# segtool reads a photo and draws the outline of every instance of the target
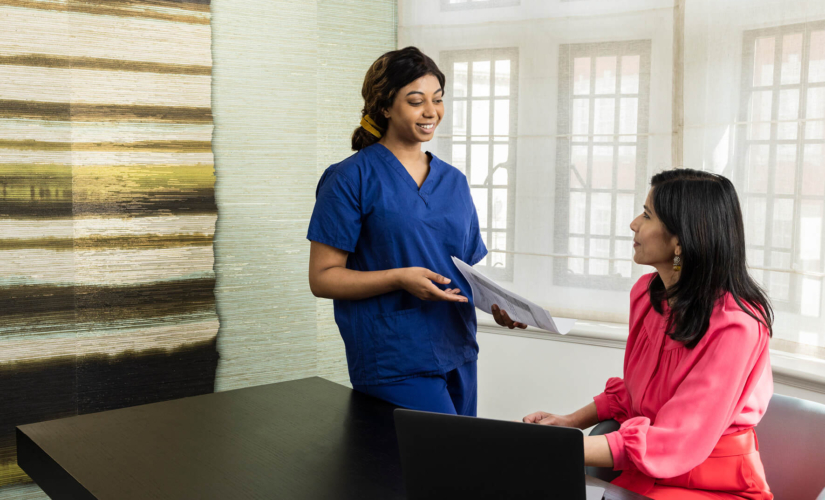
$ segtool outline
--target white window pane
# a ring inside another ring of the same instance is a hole
[[[774,183],[774,194],[794,194],[795,190],[796,155],[797,149],[796,145],[785,145],[777,145],[777,155]]]
[[[786,300],[789,298],[790,284],[790,274],[782,272],[770,272],[770,279],[769,294],[773,299]],[[771,267],[776,268],[790,268],[790,254],[785,252],[771,252]]]
[[[473,144],[471,147],[471,163],[470,176],[472,185],[481,185],[485,183],[489,172],[489,146],[485,144]]]
[[[492,267],[506,267],[506,253],[493,251],[489,253]],[[493,249],[506,250],[506,233],[493,233],[491,234],[493,241]]]
[[[629,226],[634,217],[634,194],[617,194],[616,207],[616,220],[615,235],[629,235],[632,231]]]
[[[620,129],[619,134],[638,134],[638,98],[622,98],[620,106],[620,116],[619,123]],[[623,137],[622,140],[628,140],[632,142],[636,141],[636,136],[631,136],[629,137]]]
[[[452,144],[452,164],[462,172],[466,174],[466,145],[462,143],[460,144]]]
[[[794,201],[791,199],[775,199],[773,209],[772,240],[772,246],[776,248],[790,248],[792,243],[793,229],[793,219]]]
[[[490,106],[490,102],[486,100],[481,101],[472,101],[472,125],[471,134],[475,136],[489,136]],[[485,138],[481,138],[483,141]]]
[[[753,245],[757,245],[761,246],[765,244],[766,216],[766,202],[764,198],[750,197],[746,203],[745,218],[747,243]]]
[[[596,57],[596,65],[595,94],[612,94],[616,93],[616,72],[617,60],[616,56],[610,56],[606,57]]]
[[[636,55],[634,56],[623,56],[621,64],[621,93],[626,94],[635,94],[639,92],[640,64],[640,56]]]
[[[505,188],[493,189],[493,214],[492,227],[495,229],[507,229],[507,204],[508,190]]]
[[[802,64],[802,49],[803,33],[796,33],[783,36],[783,41],[781,71],[781,84],[796,84],[800,83],[800,76]]]
[[[770,145],[751,145],[748,150],[747,189],[749,193],[766,193],[767,191],[769,168],[769,161]]]
[[[752,268],[757,267],[764,267],[764,251],[756,249],[748,249],[747,256],[748,266]],[[752,277],[765,289],[765,274],[763,270],[759,269],[750,269],[749,272]]]
[[[490,96],[490,61],[477,61],[472,63],[472,94],[474,97],[485,96]]]
[[[812,83],[817,82],[825,82],[825,31],[816,31],[811,33],[810,41],[809,62],[809,68],[808,81]]]
[[[803,168],[802,191],[802,195],[825,196],[825,146],[818,144],[810,144],[805,146],[804,151]]]
[[[808,140],[820,140],[825,139],[825,87],[808,88],[807,94],[806,115],[806,119],[811,121],[806,122],[806,127],[805,138]]]
[[[596,238],[590,240],[590,247],[589,256],[594,257],[609,257],[610,240],[606,239],[594,239]],[[589,268],[588,270],[590,275],[607,275],[609,268],[609,260],[593,259],[589,259]]]
[[[617,184],[617,189],[630,190],[635,189],[636,173],[636,146],[622,146],[618,148],[618,161]]]
[[[624,278],[628,278],[631,276],[632,242],[624,240],[617,240],[614,244],[614,257],[621,259],[629,259],[625,261],[620,261],[618,260],[614,261],[614,267],[615,271]]]
[[[594,146],[593,149],[592,175],[591,180],[591,187],[595,189],[611,189],[613,186],[613,172],[614,148],[611,146]]]
[[[458,136],[467,136],[467,101],[453,101],[453,135]]]
[[[509,111],[509,100],[496,100],[494,107],[494,135],[501,136],[509,136],[509,131],[510,116]]]
[[[569,218],[569,233],[574,234],[585,234],[586,200],[586,193],[582,192],[571,192],[570,195]],[[583,248],[582,253],[578,255],[583,255]]]
[[[779,115],[778,136],[778,140],[793,140],[797,138],[798,124],[796,121],[788,122],[783,122],[786,120],[797,120],[799,116],[799,96],[800,94],[798,88],[780,91]]]
[[[495,62],[495,96],[506,96],[510,95],[510,60],[500,60]]]
[[[584,238],[579,238],[571,237],[568,241],[568,254],[571,255],[584,256]],[[584,273],[584,259],[580,258],[570,258],[568,261],[568,271],[574,274],[578,274],[580,275]]]
[[[611,98],[600,98],[594,100],[595,109],[594,112],[594,134],[598,135],[609,134],[613,135],[615,128],[615,99]],[[614,139],[610,136],[604,137],[595,137],[594,140],[612,141]]]
[[[758,92],[753,92],[751,96],[750,115],[750,121],[748,138],[752,140],[766,140],[770,139],[770,132],[771,110],[773,94],[772,91],[760,91]]]
[[[466,62],[456,62],[453,66],[453,97],[467,97],[468,62]]]
[[[823,220],[823,202],[820,200],[802,200],[800,210],[800,228],[799,259],[804,271],[820,272],[821,248],[821,243]]]
[[[587,184],[587,172],[588,150],[588,146],[572,146],[571,151],[571,161],[570,184],[570,188],[584,188]]]
[[[509,144],[494,144],[493,161],[493,166],[495,169],[493,176],[493,184],[498,185],[507,185],[508,179],[508,171],[506,167],[498,167],[501,165],[506,165],[508,160],[509,148]]]
[[[803,316],[814,317],[819,317],[820,313],[821,295],[822,281],[818,279],[806,277],[802,279],[802,287],[800,311]],[[805,343],[813,343],[809,341]]]
[[[773,84],[774,58],[775,41],[774,37],[767,37],[765,38],[760,38],[755,41],[754,68],[753,81],[753,86],[767,86]]]
[[[507,236],[506,232],[493,232],[492,235],[492,248],[499,250],[507,250]]]
[[[585,136],[589,134],[589,105],[590,101],[587,99],[576,99],[573,101],[572,124],[572,133],[575,135],[581,135]]]
[[[574,95],[586,95],[590,93],[590,84],[591,59],[588,57],[584,58],[574,58],[573,79],[573,91]]]
[[[482,229],[488,228],[488,218],[487,214],[488,198],[488,190],[484,188],[472,188],[471,191],[472,198],[475,205],[479,220],[479,224]]]
[[[612,208],[611,193],[593,193],[591,196],[590,232],[591,235],[610,235],[611,216]]]

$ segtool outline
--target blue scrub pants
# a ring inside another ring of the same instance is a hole
[[[477,361],[471,361],[443,375],[414,377],[396,382],[378,385],[352,385],[355,390],[389,402],[398,406],[416,410],[448,414],[470,416],[477,416]]]

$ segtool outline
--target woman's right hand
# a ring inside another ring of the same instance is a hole
[[[428,269],[420,267],[409,267],[396,269],[398,283],[400,288],[405,290],[416,297],[422,300],[433,301],[447,301],[463,303],[468,303],[467,297],[460,295],[460,289],[451,289],[443,290],[437,287],[434,283],[445,285],[449,284],[451,280]]]
[[[525,423],[534,423],[542,425],[560,426],[569,427],[576,427],[575,422],[573,422],[569,415],[557,415],[541,411],[537,411],[524,417],[522,421]]]

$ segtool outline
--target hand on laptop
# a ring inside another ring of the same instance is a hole
[[[524,417],[522,421],[526,423],[536,423],[542,425],[560,426],[569,427],[575,427],[574,423],[571,421],[570,416],[564,415],[557,415],[541,411],[537,411]]]
[[[499,308],[495,303],[492,307],[492,314],[495,320],[498,325],[507,327],[511,329],[518,328],[522,329],[526,329],[527,325],[522,323],[512,321],[506,311]]]

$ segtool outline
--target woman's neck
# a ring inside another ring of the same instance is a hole
[[[666,290],[668,290],[677,283],[679,278],[680,272],[673,270],[672,264],[663,264],[654,266],[656,268],[659,275],[664,285]]]
[[[417,141],[410,142],[402,140],[390,130],[385,136],[380,139],[379,143],[384,146],[393,153],[400,162],[405,165],[415,164],[421,160],[423,154],[421,150],[421,143]]]

